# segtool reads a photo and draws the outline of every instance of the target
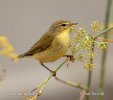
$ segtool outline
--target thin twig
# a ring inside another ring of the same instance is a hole
[[[94,40],[95,39],[103,35],[106,35],[104,34],[112,30],[113,30],[113,27],[109,28],[106,29],[96,36],[95,36]],[[106,38],[106,37],[105,36],[105,38]]]
[[[97,40],[99,40],[110,43],[113,43],[113,40],[109,39],[101,38],[103,37],[98,37]]]
[[[79,100],[84,100],[86,93],[85,89],[84,91],[83,89],[80,93],[80,97]]]
[[[78,83],[74,83],[69,81],[66,81],[62,80],[56,76],[55,75],[55,79],[61,82],[70,86],[78,88],[83,90],[86,91],[88,89],[86,87]],[[37,88],[38,90],[40,86],[41,87],[41,91],[40,89],[39,93],[38,93],[34,96],[38,96],[42,95],[44,89],[49,80],[53,77],[53,73],[51,73],[49,77],[38,87],[32,90],[31,92],[33,92],[37,90]],[[55,70],[56,73],[67,61],[67,59],[59,65]]]
[[[79,83],[75,83],[70,81],[66,81],[61,79],[56,76],[55,79],[60,82],[67,85],[77,88],[82,89],[80,90],[85,90],[86,92],[87,88]]]
[[[52,72],[49,77],[40,85],[37,88],[33,89],[31,92],[33,92],[36,91],[37,89],[40,89],[40,91],[35,96],[39,96],[42,95],[43,90],[43,92],[46,85],[48,82],[55,75]],[[67,59],[61,63],[55,70],[56,73],[67,62]],[[40,88],[41,88],[41,89]]]

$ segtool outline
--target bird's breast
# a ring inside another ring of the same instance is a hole
[[[44,62],[52,62],[57,60],[61,57],[64,56],[68,49],[70,44],[70,38],[69,34],[64,32],[64,33],[57,35],[54,39],[51,46],[46,50],[35,55],[34,54],[34,58],[37,58],[39,61]]]
[[[56,40],[55,43],[56,41],[63,46],[69,46],[70,42],[70,37],[68,33],[64,32],[65,33],[59,34],[56,38]]]

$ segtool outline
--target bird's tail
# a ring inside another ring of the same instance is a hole
[[[22,54],[18,56],[18,58],[22,58],[26,56],[23,54]]]
[[[17,58],[12,58],[12,61],[17,61],[21,58],[28,56],[28,54],[27,56],[25,52],[24,54],[22,54],[16,57]]]
[[[22,58],[30,55],[27,54],[29,53],[25,53],[20,55],[19,54],[18,58]]]

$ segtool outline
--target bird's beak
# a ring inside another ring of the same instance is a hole
[[[79,23],[73,23],[70,25],[77,25]]]
[[[71,23],[70,26],[74,27],[75,26],[79,23]]]

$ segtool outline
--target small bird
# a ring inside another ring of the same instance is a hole
[[[18,56],[19,58],[28,57],[28,56],[38,60],[42,66],[43,66],[51,72],[55,73],[53,72],[55,71],[50,70],[49,68],[44,65],[44,63],[53,62],[64,56],[68,50],[68,49],[70,45],[70,33],[73,33],[71,32],[75,29],[74,28],[77,24],[78,23],[73,23],[69,21],[64,20],[61,20],[54,22],[46,33],[32,46],[30,50],[23,54]]]

